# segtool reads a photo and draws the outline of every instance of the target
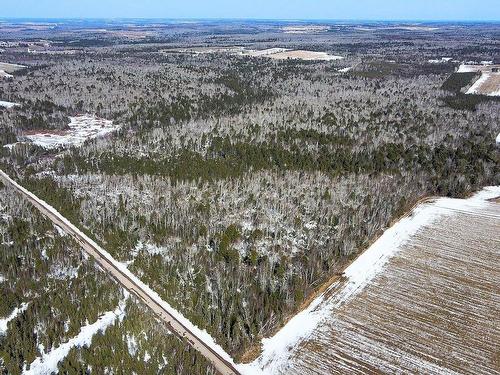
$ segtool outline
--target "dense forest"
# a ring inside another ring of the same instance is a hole
[[[249,359],[247,352],[282,325],[321,286],[421,198],[434,195],[464,197],[483,186],[500,184],[500,151],[495,143],[500,117],[499,100],[460,92],[475,76],[454,73],[458,63],[431,64],[428,59],[450,55],[458,59],[494,60],[499,46],[481,38],[481,48],[470,49],[472,29],[464,33],[444,32],[436,41],[424,33],[412,38],[407,34],[342,34],[336,41],[306,36],[275,36],[274,42],[252,40],[248,34],[229,35],[227,43],[250,43],[255,49],[283,45],[295,48],[311,47],[345,55],[343,60],[323,62],[279,61],[218,53],[199,54],[164,52],[164,48],[196,44],[198,34],[162,42],[110,46],[113,41],[72,45],[80,52],[73,55],[32,55],[7,51],[16,61],[41,67],[0,82],[0,98],[21,104],[13,109],[0,109],[0,137],[2,164],[24,186],[54,206],[199,327],[207,330],[235,359]],[[7,373],[15,374],[41,354],[40,343],[47,350],[76,335],[84,323],[95,321],[104,311],[113,311],[125,296],[67,237],[63,237],[10,191],[1,190],[2,270],[0,316],[5,316],[22,302],[29,302],[27,310],[9,325],[8,335],[0,338],[0,357]],[[84,373],[89,368],[104,367],[117,374],[123,367],[139,373],[213,373],[213,369],[164,329],[131,297],[127,299],[125,317],[94,338],[89,348],[73,349],[59,367],[64,373]],[[64,132],[70,116],[88,112],[123,125],[120,131],[75,147],[49,150],[24,141],[23,135],[38,128]],[[55,271],[78,268],[77,277],[51,278]],[[44,333],[32,334],[37,321]],[[135,350],[130,349],[131,336],[139,343]]]

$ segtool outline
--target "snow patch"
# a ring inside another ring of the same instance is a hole
[[[49,258],[46,251],[48,250],[45,248],[44,247],[41,251],[41,255],[42,259],[47,260],[49,260]]]
[[[42,132],[23,136],[33,143],[47,149],[55,149],[61,147],[67,147],[74,146],[78,147],[83,145],[86,140],[104,136],[120,129],[120,126],[114,125],[112,121],[103,119],[88,115],[81,115],[83,116],[70,117],[69,130],[54,132]]]
[[[67,236],[66,232],[61,228],[58,226],[54,224],[54,226],[57,232],[60,237],[64,237]]]
[[[61,280],[65,280],[69,279],[70,280],[75,278],[78,277],[78,273],[79,267],[68,267],[52,266],[49,274],[48,277],[54,279]]]
[[[11,314],[6,318],[2,319],[0,319],[0,336],[2,336],[6,334],[8,327],[8,323],[13,320],[27,309],[28,305],[28,303],[23,303],[20,308],[15,308]]]
[[[304,225],[306,229],[311,230],[316,229],[317,227],[317,223],[313,221],[311,221],[309,222]]]
[[[6,101],[0,101],[0,107],[3,107],[9,109],[18,106],[20,106],[20,104]]]
[[[458,68],[457,73],[467,73],[476,72],[480,70],[480,68],[478,65],[462,64],[459,66],[459,70]]]
[[[3,70],[0,70],[0,78],[13,78],[13,75],[12,75],[8,73]]]
[[[127,334],[126,338],[128,351],[130,355],[130,356],[135,357],[136,354],[138,350],[138,346],[137,341],[134,335],[129,335]]]
[[[427,61],[430,63],[435,64],[446,63],[452,61],[452,58],[450,57],[443,57],[440,59],[431,59]]]

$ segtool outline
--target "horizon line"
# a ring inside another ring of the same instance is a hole
[[[73,17],[69,16],[63,17],[45,17],[41,16],[37,17],[27,16],[0,16],[0,20],[30,20],[34,21],[39,20],[109,20],[117,21],[120,20],[138,20],[150,21],[148,20],[165,21],[260,21],[303,22],[408,22],[431,23],[451,23],[455,22],[460,23],[500,23],[500,19],[489,19],[485,20],[473,19],[411,19],[409,18],[395,19],[358,18],[360,19],[350,18],[341,18],[337,19],[333,18],[306,18],[302,19],[298,18],[268,18],[246,17],[107,17],[103,16],[95,17]]]

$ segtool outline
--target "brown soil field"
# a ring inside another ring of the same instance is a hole
[[[278,372],[284,374],[424,374],[500,374],[500,267],[500,204],[497,199],[490,199],[482,207],[469,206],[457,209],[443,208],[445,214],[413,235],[390,260],[384,271],[377,275],[365,289],[352,299],[332,311],[331,316],[319,325],[310,337],[293,349],[290,361]]]
[[[496,93],[498,93],[496,95],[500,96],[500,73],[490,73],[490,74],[487,80],[478,87],[477,92],[477,93],[485,95],[492,95]]]

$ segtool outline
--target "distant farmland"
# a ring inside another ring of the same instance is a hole
[[[500,65],[461,65],[457,73],[479,73],[478,78],[467,91],[466,94],[475,94],[491,96],[500,96]]]

